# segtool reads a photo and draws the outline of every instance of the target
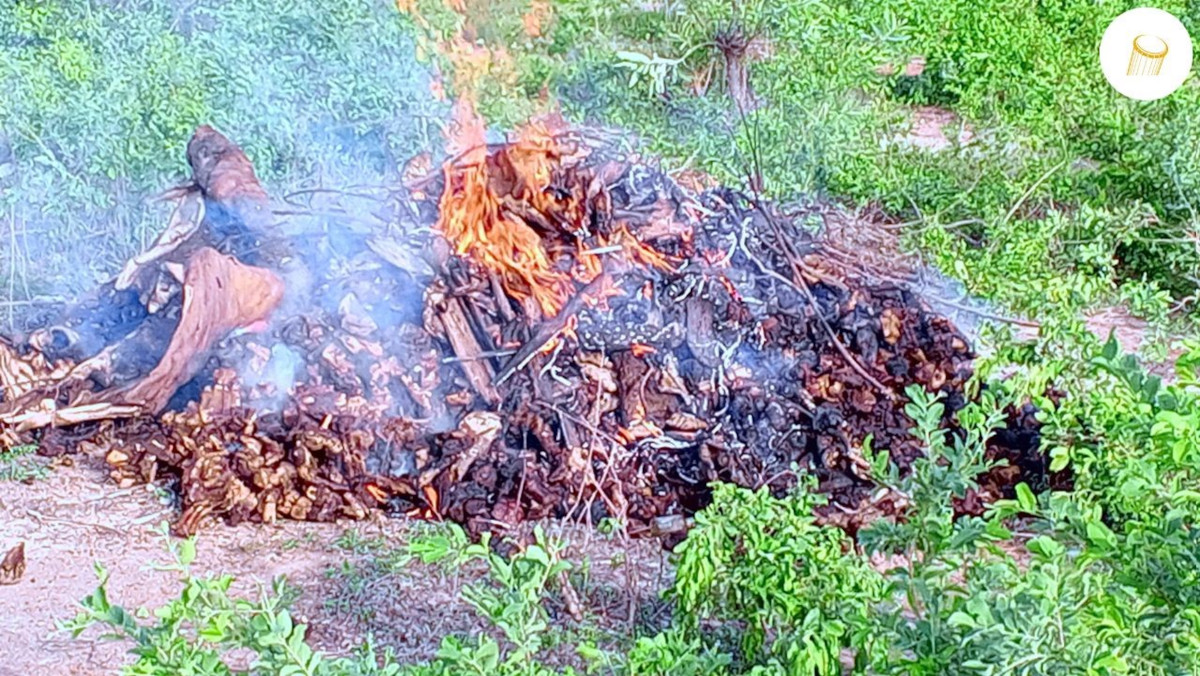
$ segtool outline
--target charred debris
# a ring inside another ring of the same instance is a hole
[[[186,149],[194,181],[170,194],[177,206],[160,238],[87,298],[43,312],[19,334],[0,339],[0,446],[36,442],[45,455],[87,450],[104,456],[118,485],[165,481],[177,491],[183,508],[175,530],[192,534],[209,520],[246,521],[362,519],[375,510],[460,522],[477,532],[548,517],[589,522],[615,517],[633,534],[679,534],[689,514],[705,505],[714,480],[783,492],[811,473],[832,499],[823,516],[853,531],[863,518],[904,508],[874,484],[859,447],[868,435],[903,468],[922,452],[903,409],[911,383],[945,394],[947,431],[953,432],[974,356],[967,339],[901,282],[880,281],[808,226],[814,214],[787,214],[733,190],[672,178],[612,138],[549,118],[532,122],[504,143],[486,143],[480,121],[467,118],[440,167],[424,155],[408,163],[402,184],[385,190],[308,189],[272,202],[241,149],[211,127],[200,127]],[[1027,411],[997,438],[995,451],[1014,463],[984,490],[1000,492],[1024,474],[1043,472],[1034,421]]]

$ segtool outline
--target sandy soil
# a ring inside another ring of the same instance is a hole
[[[56,629],[56,623],[75,615],[78,601],[95,589],[94,563],[102,563],[110,573],[110,599],[128,608],[159,606],[179,594],[175,574],[152,568],[167,557],[159,525],[174,515],[167,498],[146,485],[120,491],[108,480],[100,458],[76,457],[72,465],[55,467],[47,477],[30,483],[0,482],[0,555],[20,542],[26,543],[27,571],[16,585],[0,587],[0,634],[5,640],[0,676],[32,674],[112,674],[129,661],[127,645],[99,640],[95,629],[76,639]],[[415,523],[379,517],[376,521],[339,524],[285,523],[274,525],[211,526],[198,537],[195,573],[234,574],[236,594],[250,596],[281,574],[302,592],[293,610],[299,621],[309,622],[311,642],[329,654],[343,654],[360,644],[368,633],[406,659],[429,659],[444,635],[477,633],[483,626],[472,610],[456,596],[462,586],[481,577],[478,568],[448,574],[417,562],[398,572],[379,572],[371,564],[380,547],[399,547],[412,535]],[[668,584],[668,566],[657,542],[614,543],[603,540],[594,530],[549,524],[550,535],[570,543],[568,555],[574,560],[589,559],[590,567],[577,585],[593,615],[582,623],[564,622],[594,632],[620,632],[626,624],[663,615],[654,591]],[[350,552],[335,542],[351,529],[375,546]],[[356,574],[335,573],[347,561]]]
[[[0,588],[0,634],[8,639],[1,674],[112,674],[125,662],[125,646],[97,639],[91,632],[77,640],[56,629],[56,622],[75,615],[77,602],[96,588],[95,563],[103,564],[110,573],[110,599],[129,608],[160,605],[177,594],[176,574],[151,568],[167,556],[159,524],[172,516],[172,510],[146,485],[119,491],[108,481],[99,462],[90,458],[78,458],[75,466],[55,468],[47,478],[30,483],[0,482],[0,549],[26,542],[27,570],[18,584]],[[329,542],[342,532],[338,525],[288,524],[275,527],[249,526],[215,529],[199,538],[196,571],[238,575],[237,591],[248,594],[280,574],[309,591],[319,583],[329,555]],[[306,593],[300,603],[301,614],[309,605]],[[284,549],[293,540],[301,546]]]
[[[913,111],[911,129],[903,141],[911,146],[934,152],[944,150],[955,145],[965,145],[971,142],[975,137],[974,131],[949,110],[933,106],[918,106]]]

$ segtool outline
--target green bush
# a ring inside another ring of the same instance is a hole
[[[194,538],[176,542],[167,537],[167,547],[172,559],[162,568],[179,573],[181,588],[178,597],[152,612],[141,609],[132,612],[108,599],[108,573],[98,564],[99,587],[81,602],[81,610],[74,619],[61,623],[61,628],[77,637],[94,626],[106,629],[105,638],[130,642],[135,661],[121,670],[128,676],[200,676],[246,674],[281,676],[395,676],[401,672],[388,653],[379,656],[369,641],[354,657],[329,659],[305,643],[306,625],[296,624],[287,608],[295,596],[282,578],[275,580],[271,592],[264,591],[253,601],[229,596],[232,576],[194,576],[190,568],[196,553]],[[236,655],[247,653],[255,655],[248,669],[235,669]]]
[[[816,525],[812,510],[821,500],[805,486],[784,500],[773,498],[765,488],[754,492],[723,484],[714,485],[713,505],[697,516],[696,526],[678,550],[677,582],[671,592],[684,628],[696,636],[707,623],[715,634],[737,628],[736,648],[744,664],[780,667],[788,673],[837,673],[842,649],[864,643],[872,604],[881,597],[882,579],[862,561],[844,554],[849,545],[841,531]]]
[[[988,519],[955,517],[951,501],[973,487],[972,477],[982,469],[988,431],[1000,421],[1001,401],[989,395],[959,414],[967,433],[950,441],[939,427],[941,403],[917,390],[911,390],[909,412],[928,449],[908,477],[881,471],[888,465],[881,452],[869,452],[878,480],[896,495],[907,497],[909,508],[894,521],[878,520],[859,534],[862,549],[892,554],[894,563],[879,574],[868,568],[863,553],[836,545],[842,533],[812,524],[810,496],[775,497],[722,486],[683,546],[674,590],[684,632],[694,632],[696,610],[711,634],[713,627],[739,636],[743,647],[757,652],[769,635],[777,646],[819,645],[813,634],[829,637],[818,661],[791,661],[777,652],[767,661],[744,649],[735,674],[768,668],[770,673],[843,674],[836,657],[845,648],[854,656],[853,673],[902,675],[1101,674],[1200,674],[1200,611],[1196,564],[1200,559],[1194,517],[1176,509],[1164,515],[1154,504],[1138,519],[1115,520],[1084,494],[1062,493],[1038,497],[1022,484],[1015,500],[998,502]],[[1025,534],[1016,540],[1006,524],[1019,525]],[[809,623],[815,613],[825,621]]]
[[[1177,363],[1176,381],[1165,385],[1159,376],[1150,375],[1129,355],[1121,356],[1115,338],[1090,359],[1084,376],[1072,380],[1082,387],[1061,401],[1044,400],[1045,437],[1051,445],[1049,451],[1061,467],[1070,467],[1075,477],[1075,492],[1080,499],[1098,506],[1119,521],[1151,521],[1167,516],[1188,523],[1200,523],[1200,426],[1200,396],[1197,391],[1200,354],[1194,342]]]

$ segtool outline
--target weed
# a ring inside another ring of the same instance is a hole
[[[310,531],[300,538],[290,538],[284,541],[282,545],[283,550],[288,551],[296,549],[306,545],[311,545],[315,543],[317,539],[316,532]]]
[[[333,542],[334,546],[351,554],[360,555],[376,552],[386,548],[387,542],[382,537],[364,538],[356,528],[348,528]]]
[[[29,482],[45,478],[49,474],[49,470],[44,460],[36,455],[36,447],[31,445],[17,446],[7,450],[0,449],[0,481],[14,481]]]

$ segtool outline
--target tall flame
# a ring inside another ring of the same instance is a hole
[[[556,315],[574,289],[569,275],[553,269],[540,235],[523,220],[511,214],[492,185],[497,176],[486,145],[484,121],[477,115],[470,99],[463,97],[455,106],[454,135],[451,140],[451,149],[457,151],[457,158],[444,166],[446,184],[440,203],[439,230],[454,245],[458,254],[468,256],[501,276],[507,290],[519,297],[533,297],[545,315]],[[528,143],[518,145],[521,162],[513,165],[523,181],[522,197],[535,201],[549,182],[549,143],[539,146]]]
[[[455,157],[444,165],[445,187],[440,204],[438,227],[459,255],[466,256],[499,276],[507,292],[519,299],[532,298],[546,317],[556,316],[580,287],[602,275],[605,261],[596,251],[620,255],[624,262],[664,269],[670,267],[668,258],[638,240],[624,224],[603,232],[589,233],[589,195],[555,188],[567,158],[578,159],[578,148],[566,140],[566,123],[558,116],[549,116],[532,121],[520,129],[512,141],[492,150],[487,146],[485,123],[478,115],[470,97],[465,96],[456,103],[450,141]]]

